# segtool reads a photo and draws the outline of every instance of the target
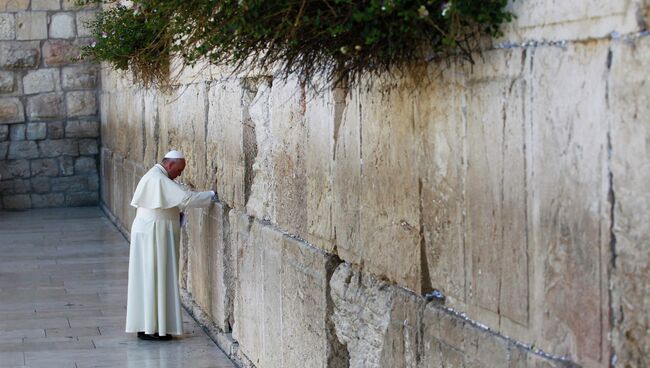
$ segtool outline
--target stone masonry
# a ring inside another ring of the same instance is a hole
[[[73,1],[49,0],[0,0],[0,209],[12,210],[45,207],[92,205],[98,203],[99,180],[98,173],[99,134],[100,130],[97,90],[99,83],[99,66],[77,61],[80,47],[88,42],[88,33],[83,21],[95,13],[94,4],[77,10]]]
[[[516,18],[499,41],[476,58],[476,65],[432,63],[426,73],[431,83],[414,83],[422,74],[395,79],[378,78],[371,87],[310,90],[293,79],[283,80],[271,75],[236,76],[212,67],[183,70],[177,90],[142,90],[118,73],[102,70],[101,113],[101,203],[127,231],[135,215],[128,202],[140,177],[170,149],[183,150],[189,161],[181,180],[206,189],[218,178],[221,203],[206,209],[189,211],[189,226],[183,231],[180,259],[184,303],[208,328],[222,347],[245,366],[264,368],[297,367],[522,367],[607,367],[638,368],[650,366],[650,227],[648,219],[650,212],[650,109],[650,2],[646,0],[580,0],[572,1],[512,1]],[[13,121],[29,120],[34,111],[18,97],[8,96],[2,111]],[[40,100],[56,99],[56,92],[39,92]],[[29,63],[32,55],[27,51],[15,64]],[[4,133],[6,141],[21,133],[17,128]],[[13,151],[30,152],[29,142]],[[67,103],[85,98],[75,94]]]

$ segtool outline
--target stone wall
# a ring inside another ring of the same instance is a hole
[[[315,90],[268,75],[233,76],[211,67],[183,71],[179,88],[168,92],[139,90],[124,77],[107,71],[102,78],[102,203],[128,229],[135,213],[128,204],[139,177],[169,149],[181,149],[189,159],[182,180],[207,189],[217,177],[222,203],[207,210],[193,210],[181,243],[181,282],[188,294],[186,303],[217,336],[218,341],[237,342],[225,349],[246,365],[262,367],[440,367],[550,367],[578,365],[588,367],[643,367],[649,365],[650,240],[647,219],[650,207],[647,167],[650,156],[650,74],[649,2],[633,0],[586,0],[570,2],[516,1],[512,5],[517,17],[502,39],[478,58],[476,65],[435,63],[426,71],[431,83],[413,84],[423,75],[374,81],[372,87]]]
[[[0,0],[0,209],[20,209],[44,207],[90,205],[98,203],[98,176],[99,130],[97,89],[99,85],[99,66],[76,62],[80,46],[88,42],[84,20],[91,18],[95,11],[89,8],[77,9],[73,0]]]

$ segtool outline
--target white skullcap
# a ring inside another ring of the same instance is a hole
[[[183,154],[181,152],[174,150],[170,150],[164,157],[164,158],[171,159],[183,159],[185,158]]]

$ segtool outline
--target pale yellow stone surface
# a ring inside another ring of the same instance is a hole
[[[650,303],[650,258],[648,250],[650,246],[647,215],[650,210],[650,173],[647,169],[650,155],[650,92],[648,88],[650,79],[647,73],[641,72],[650,68],[650,39],[644,38],[634,45],[618,42],[612,46],[611,70],[609,76],[609,106],[611,157],[612,193],[614,204],[614,225],[612,229],[615,236],[615,262],[612,270],[614,290],[612,297],[614,320],[613,346],[620,366],[650,366],[650,342],[647,332],[650,326],[647,314]]]

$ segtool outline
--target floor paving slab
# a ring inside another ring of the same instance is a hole
[[[188,314],[184,312],[184,335],[167,342],[140,341],[135,335],[124,333],[129,244],[98,208],[75,208],[31,210],[22,212],[0,212],[0,289],[0,368],[87,368],[153,367],[160,368],[231,368],[236,367]]]

